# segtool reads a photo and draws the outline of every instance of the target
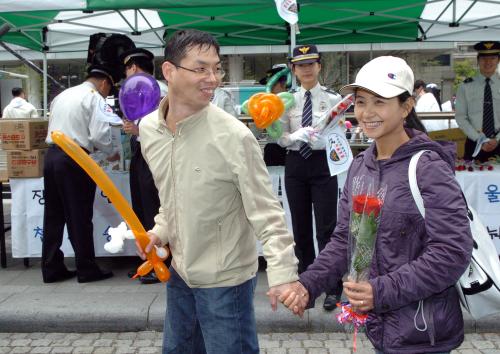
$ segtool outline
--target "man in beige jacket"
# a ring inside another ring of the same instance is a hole
[[[169,85],[168,97],[163,99],[158,110],[145,117],[140,124],[141,150],[152,172],[160,197],[161,206],[153,228],[148,234],[151,241],[145,251],[150,251],[153,245],[168,245],[172,254],[171,278],[167,284],[167,312],[165,321],[163,353],[259,353],[253,304],[257,267],[256,239],[261,241],[267,264],[267,271],[272,307],[276,308],[276,297],[297,279],[297,260],[294,254],[292,237],[287,230],[283,211],[271,189],[270,181],[257,140],[243,123],[209,102],[224,75],[221,63],[218,43],[210,34],[193,30],[176,32],[166,45],[162,72]]]

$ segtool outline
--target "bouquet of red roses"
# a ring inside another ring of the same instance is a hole
[[[376,189],[375,184],[372,178],[365,176],[359,176],[353,179],[352,192],[352,208],[350,216],[349,238],[350,258],[350,266],[348,275],[348,279],[356,282],[368,280],[371,263],[374,251],[375,243],[380,217],[381,210],[386,192],[386,186]],[[356,335],[360,327],[364,327],[368,314],[355,312],[350,303],[344,302],[340,304],[341,312],[337,315],[337,319],[341,324],[345,324],[354,329],[353,347],[355,352],[356,344]]]
[[[364,176],[358,176],[353,180],[352,197],[352,208],[350,216],[349,238],[350,254],[351,255],[350,262],[349,278],[357,282],[363,280],[368,280],[369,272],[374,249],[380,214],[387,188],[385,186],[376,189],[372,178]]]

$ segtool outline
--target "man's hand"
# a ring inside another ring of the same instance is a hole
[[[486,152],[490,152],[494,150],[497,147],[498,143],[496,139],[490,139],[482,145],[481,149]]]
[[[150,241],[143,251],[143,249],[142,248],[137,240],[136,241],[137,253],[140,258],[144,260],[146,260],[146,254],[150,252],[154,246],[156,246],[160,247],[162,242],[161,241],[159,237],[155,234],[151,232],[147,232],[147,235],[150,240]]]
[[[301,317],[303,316],[306,307],[309,301],[309,294],[306,288],[299,282],[295,282],[293,285],[283,292],[279,297],[279,301],[283,303],[287,308],[295,314]]]
[[[298,282],[290,282],[292,283],[288,283],[271,287],[267,293],[265,294],[270,297],[269,298],[271,306],[273,311],[276,311],[278,298],[281,294],[286,293],[291,289],[293,292],[294,288]]]
[[[344,291],[354,311],[368,312],[374,308],[373,297],[373,289],[370,283],[366,281],[358,282],[359,283],[353,282],[348,281],[343,283]]]
[[[123,122],[124,122],[123,127],[124,132],[127,134],[139,136],[139,129],[137,125],[130,121],[124,119]]]

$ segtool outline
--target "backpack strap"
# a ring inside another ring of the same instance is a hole
[[[430,150],[421,150],[413,155],[410,161],[408,172],[408,177],[409,183],[413,198],[422,217],[425,218],[425,210],[422,196],[418,187],[417,180],[416,172],[417,164],[419,159],[422,154]]]

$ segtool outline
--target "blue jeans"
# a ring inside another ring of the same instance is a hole
[[[163,349],[163,354],[171,353],[194,354],[236,354],[259,353],[253,299],[256,282],[256,278],[251,279],[238,286],[211,288],[189,288],[171,266],[171,277],[167,284],[167,308],[164,326]]]

